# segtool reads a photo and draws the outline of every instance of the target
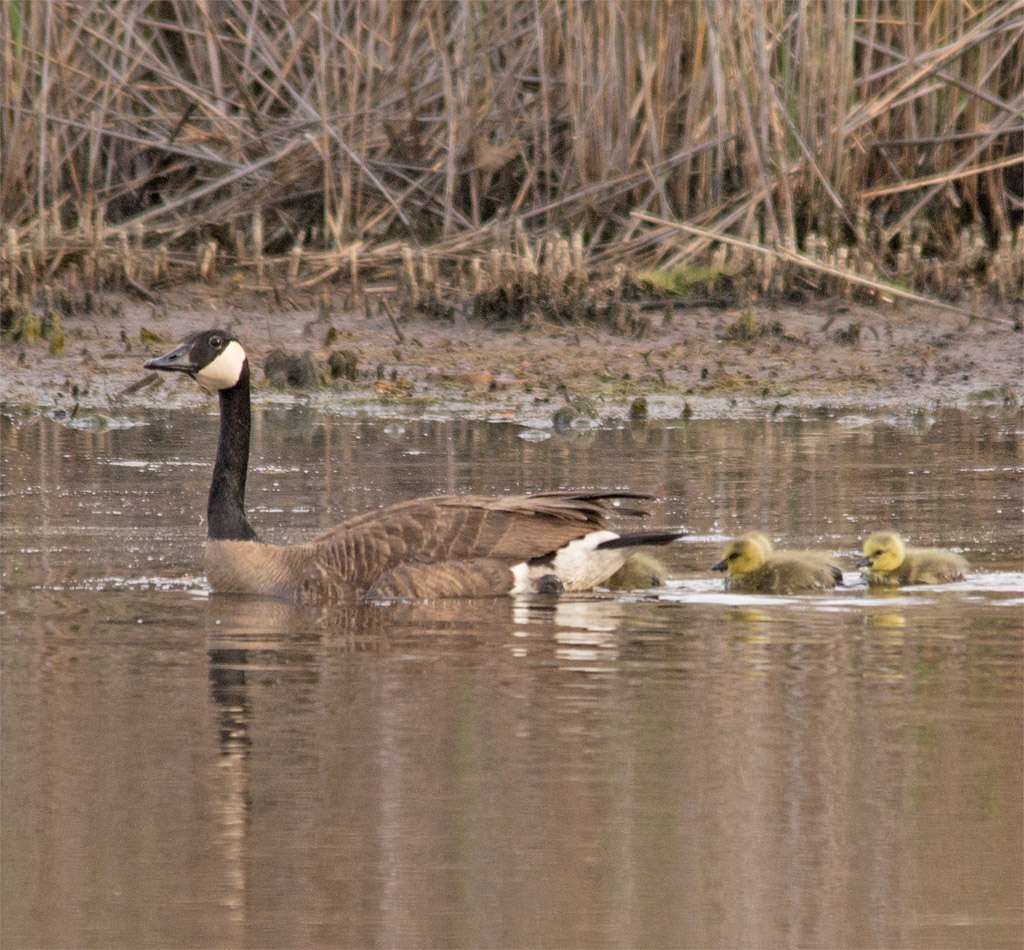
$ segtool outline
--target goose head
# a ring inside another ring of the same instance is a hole
[[[146,362],[144,368],[173,372],[184,372],[209,391],[230,390],[241,381],[247,366],[246,353],[238,341],[230,332],[214,329],[193,334],[170,352]]]
[[[904,561],[905,549],[903,541],[896,532],[882,531],[871,534],[865,541],[863,545],[864,557],[858,561],[858,566],[868,569],[873,572],[886,573],[896,571]]]
[[[731,575],[749,573],[757,570],[764,565],[767,553],[762,541],[747,535],[731,541],[724,549],[722,559],[711,568],[716,571],[727,572]]]

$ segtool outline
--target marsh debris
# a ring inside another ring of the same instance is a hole
[[[312,389],[321,386],[322,379],[321,370],[312,353],[308,350],[298,355],[288,353],[278,348],[269,352],[264,361],[264,370],[265,376],[270,385],[280,388]]]
[[[647,398],[643,396],[639,396],[632,401],[629,411],[629,417],[632,422],[642,422],[647,421],[649,414],[649,408]]]
[[[747,309],[733,321],[727,324],[722,334],[722,339],[733,342],[750,342],[763,339],[767,337],[781,339],[785,337],[784,328],[779,320],[760,320],[752,309]]]
[[[860,342],[862,326],[859,322],[853,321],[844,328],[837,330],[834,335],[835,342],[844,345],[855,345]]]
[[[358,357],[356,353],[350,350],[340,349],[332,352],[328,358],[327,365],[331,380],[345,380],[354,382],[358,377]]]

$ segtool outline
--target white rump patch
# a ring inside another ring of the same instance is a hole
[[[240,379],[246,356],[244,349],[237,341],[232,340],[217,357],[196,373],[197,382],[204,388],[210,391],[228,389],[236,385]]]
[[[620,536],[615,532],[604,530],[592,532],[565,545],[558,550],[552,562],[531,565],[524,561],[511,567],[514,579],[512,593],[527,593],[535,591],[537,580],[548,575],[555,575],[561,581],[566,592],[577,592],[590,590],[608,580],[624,563],[631,549],[621,548],[598,550],[597,546]]]
[[[512,588],[510,593],[515,594],[530,593],[533,589],[529,574],[529,565],[525,562],[521,562],[511,567],[511,571],[514,579]]]

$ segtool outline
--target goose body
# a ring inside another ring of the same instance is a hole
[[[607,581],[624,563],[637,545],[669,543],[683,534],[677,531],[644,532],[622,535],[607,529],[606,519],[615,501],[649,500],[650,496],[620,491],[564,491],[512,496],[447,496],[420,498],[358,515],[304,544],[275,545],[262,542],[246,517],[244,505],[250,434],[250,370],[243,347],[229,332],[212,330],[193,335],[172,351],[146,363],[146,368],[186,373],[220,398],[220,434],[207,508],[206,573],[214,591],[270,596],[311,603],[348,601],[364,597],[429,598],[588,590]],[[619,514],[638,516],[646,514],[641,508],[617,508]]]
[[[864,556],[858,563],[863,570],[865,578],[871,586],[893,587],[916,584],[935,584],[946,583],[962,579],[969,568],[967,561],[955,552],[939,549],[908,548],[899,535],[891,530],[872,533],[865,541],[863,547]]]
[[[811,551],[776,551],[766,537],[759,532],[751,532],[730,542],[724,549],[722,559],[711,568],[726,573],[725,584],[727,590],[741,592],[781,594],[828,590],[842,584],[842,571],[826,553]]]

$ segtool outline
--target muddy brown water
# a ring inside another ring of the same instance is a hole
[[[1024,424],[1019,413],[946,411],[905,416],[834,411],[817,416],[665,422],[560,433],[481,421],[347,418],[300,407],[256,409],[250,496],[252,519],[270,540],[296,539],[370,507],[423,493],[520,491],[573,486],[626,486],[659,494],[653,523],[686,525],[692,535],[670,552],[674,581],[661,592],[301,609],[262,600],[209,595],[201,575],[202,517],[218,419],[208,410],[58,419],[8,408],[0,421],[3,451],[2,946],[187,947],[545,947],[1020,947],[1022,927],[1022,673]],[[724,594],[709,570],[726,535],[759,526],[790,545],[819,545],[850,556],[867,529],[894,524],[915,541],[961,548],[976,569],[967,582],[876,597],[858,586],[827,595],[771,598]]]

